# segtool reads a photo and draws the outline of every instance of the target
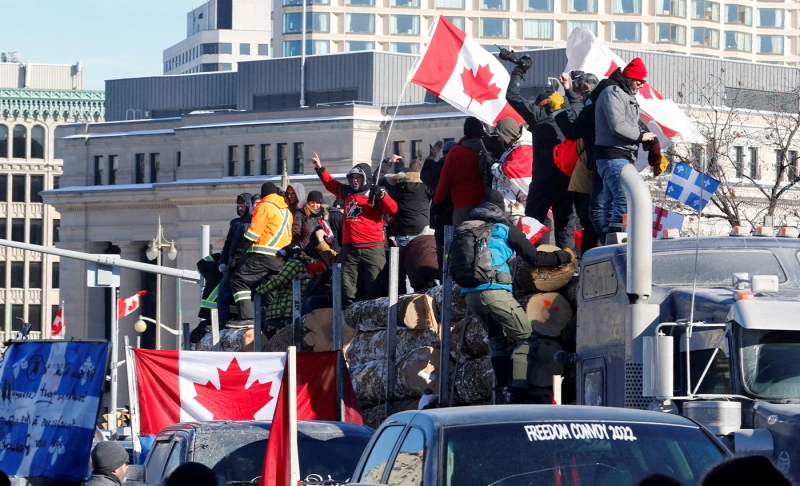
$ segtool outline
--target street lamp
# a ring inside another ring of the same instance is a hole
[[[157,323],[155,319],[150,318],[143,316],[139,316],[139,318],[134,325],[136,332],[142,333],[146,330],[147,326],[147,322],[158,324],[162,328],[167,331],[176,336],[181,336],[183,332],[179,329],[175,330],[166,325],[162,323]]]
[[[163,230],[159,215],[157,237],[151,240],[146,251],[146,255],[149,260],[156,259],[156,265],[161,267],[162,261],[162,248],[168,247],[167,257],[171,260],[175,260],[178,252],[174,240],[167,241],[163,236]],[[156,350],[161,350],[160,327],[167,327],[160,324],[161,300],[161,274],[156,274],[156,317],[155,321],[156,327],[155,332],[156,342],[155,346]]]

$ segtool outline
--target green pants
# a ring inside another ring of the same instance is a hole
[[[511,377],[511,386],[519,388],[527,389],[534,355],[538,347],[538,338],[532,334],[532,328],[526,314],[520,305],[513,297],[511,292],[504,290],[486,290],[464,294],[469,309],[478,316],[487,330],[491,357],[510,357],[512,362]],[[510,354],[506,336],[514,340],[514,347]]]
[[[343,306],[347,307],[355,301],[364,299],[371,300],[378,298],[385,294],[380,277],[383,269],[386,264],[386,257],[383,245],[365,248],[356,248],[351,245],[343,245],[340,255],[340,259],[342,266]]]

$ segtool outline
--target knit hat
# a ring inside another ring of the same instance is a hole
[[[505,202],[504,198],[501,193],[493,189],[491,189],[484,192],[483,203],[489,203],[493,204],[502,210],[505,208]]]
[[[539,94],[535,100],[535,104],[539,104],[548,99],[551,94],[553,94],[553,90],[549,89],[545,89],[545,91]]]
[[[343,200],[338,198],[337,199],[336,198],[331,206],[331,207],[341,209],[343,208]]]
[[[296,245],[290,244],[281,249],[276,252],[276,255],[280,257],[286,261],[297,258],[302,251],[300,247]]]
[[[508,117],[500,120],[495,127],[495,131],[502,141],[509,145],[519,139],[521,132],[519,124],[512,118]]]
[[[271,182],[267,182],[262,185],[261,190],[261,197],[263,198],[269,195],[273,194],[278,193],[278,189],[276,185]]]
[[[129,461],[129,457],[128,453],[120,443],[113,441],[105,441],[97,444],[91,454],[91,458],[94,471],[105,471],[110,472],[117,469]]]
[[[447,154],[451,149],[457,145],[457,142],[453,141],[447,141],[443,146],[442,152],[443,154]]]
[[[646,81],[647,75],[647,71],[642,59],[638,57],[634,59],[623,69],[622,74],[627,77],[635,80]]]
[[[478,119],[474,117],[469,117],[465,120],[464,127],[464,137],[480,137],[485,135],[485,131],[482,122]]]
[[[316,202],[322,204],[323,202],[323,196],[321,192],[315,190],[308,193],[307,198],[307,202]]]

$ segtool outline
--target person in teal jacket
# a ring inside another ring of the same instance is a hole
[[[499,392],[508,386],[508,398],[511,403],[524,403],[527,398],[532,361],[538,347],[538,342],[525,312],[512,295],[512,282],[508,261],[514,253],[534,267],[552,267],[575,261],[575,254],[570,249],[551,252],[538,251],[519,229],[508,222],[505,217],[503,196],[495,190],[490,190],[485,194],[483,204],[470,213],[470,219],[493,223],[493,230],[489,245],[492,255],[492,262],[497,272],[496,280],[473,288],[461,288],[469,309],[480,318],[488,333],[491,361]],[[513,348],[508,344],[513,340]]]

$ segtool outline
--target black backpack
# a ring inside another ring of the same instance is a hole
[[[497,277],[496,267],[492,265],[492,253],[489,245],[494,225],[483,221],[475,220],[468,220],[455,229],[448,255],[450,272],[454,282],[464,288],[474,288],[484,284],[496,281]]]

